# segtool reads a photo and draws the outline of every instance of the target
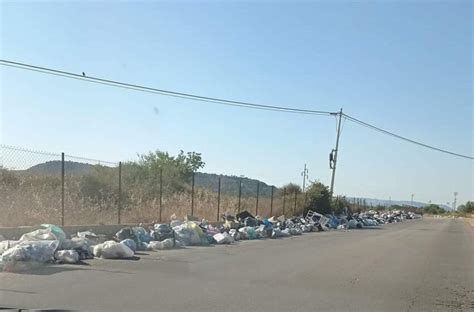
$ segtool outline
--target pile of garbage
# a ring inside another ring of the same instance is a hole
[[[214,226],[205,220],[200,220],[189,216],[183,221],[179,220],[173,215],[168,223],[161,223],[149,225],[146,229],[143,225],[122,228],[113,237],[97,234],[90,231],[78,232],[69,238],[59,226],[50,224],[43,224],[40,229],[22,235],[19,240],[6,240],[0,237],[0,269],[7,271],[14,271],[17,264],[28,263],[56,263],[75,264],[87,259],[97,258],[110,259],[125,259],[134,257],[136,251],[155,251],[175,248],[185,246],[206,246],[212,244],[230,244],[240,240],[249,240],[286,237],[311,232],[326,231],[334,229],[341,230],[378,226],[388,223],[397,222],[407,219],[415,219],[421,216],[409,212],[397,211],[382,212],[370,211],[350,216],[323,215],[310,210],[306,215],[289,218],[284,216],[267,218],[252,215],[247,211],[241,212],[234,216],[226,213],[222,217],[224,221]]]
[[[328,215],[326,216],[329,220],[322,225],[332,229],[360,229],[366,227],[374,227],[379,226],[390,223],[402,222],[404,220],[416,219],[421,218],[421,215],[412,212],[400,211],[401,210],[384,211],[380,212],[372,210],[358,214],[357,213],[349,216],[343,216],[337,217],[333,215]]]
[[[96,235],[91,232],[79,232],[70,239],[66,238],[65,232],[58,226],[50,224],[43,224],[40,229],[22,235],[19,240],[4,240],[0,241],[0,268],[6,271],[14,270],[18,263],[49,263],[53,262],[60,263],[77,263],[82,260],[94,258],[93,247],[105,241],[105,235]]]

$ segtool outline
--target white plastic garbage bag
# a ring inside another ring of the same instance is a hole
[[[131,249],[124,244],[118,243],[114,241],[107,241],[103,243],[96,245],[93,249],[93,253],[95,257],[100,257],[106,259],[112,259],[129,258],[133,257],[134,253]]]
[[[57,262],[59,263],[74,264],[78,262],[79,260],[79,254],[74,250],[59,250],[54,253],[54,257]]]
[[[236,229],[231,229],[229,232],[229,233],[235,241],[237,241],[241,239],[240,234]]]
[[[84,231],[82,232],[77,232],[76,236],[80,238],[90,238],[95,239],[93,238],[98,238],[98,235],[97,235],[91,231]]]
[[[54,253],[59,245],[59,240],[42,240],[40,241],[24,241],[17,244],[13,247],[7,250],[2,254],[1,259],[4,264],[9,263],[13,263],[19,261],[48,262],[54,259]]]
[[[0,255],[4,254],[2,253],[9,249],[20,243],[20,241],[10,240],[5,240],[0,242]]]
[[[189,221],[180,225],[172,228],[175,232],[176,236],[176,240],[179,241],[182,246],[197,245],[208,245],[209,243],[206,236],[200,227],[194,222]]]
[[[137,250],[137,245],[135,241],[129,238],[123,240],[119,243],[126,245],[128,247],[134,252]]]
[[[214,240],[219,244],[229,244],[233,242],[234,240],[231,235],[225,232],[223,233],[218,233],[213,236]]]
[[[24,234],[20,237],[20,241],[31,241],[50,240],[57,240],[57,237],[48,229],[39,229],[25,234]]]
[[[310,232],[314,230],[314,229],[313,225],[309,224],[303,224],[302,226],[303,232]]]
[[[374,221],[376,220],[370,219],[365,219],[365,224],[363,225],[372,226],[377,226],[379,225],[378,222]]]
[[[59,249],[64,250],[77,249],[88,250],[88,247],[97,244],[93,241],[92,241],[87,238],[75,237],[71,238],[73,239],[66,239],[61,242]]]
[[[90,244],[94,245],[98,244],[103,243],[108,240],[106,235],[102,234],[96,234],[93,232],[89,231],[86,231],[82,232],[77,232],[77,234],[73,236],[80,238],[83,238],[87,239]]]
[[[348,221],[347,228],[350,229],[356,229],[357,227],[357,221],[353,219],[352,219]]]
[[[66,235],[62,228],[56,225],[52,224],[41,224],[41,227],[45,228],[51,231],[60,242],[62,242],[65,238],[66,240]]]
[[[255,230],[258,239],[259,238],[263,238],[271,236],[272,230],[268,230],[265,226],[265,225],[261,224],[263,225],[258,226]]]
[[[301,235],[303,231],[300,228],[296,226],[295,227],[289,228],[289,233],[292,235]]]
[[[251,240],[259,238],[257,236],[256,230],[252,227],[243,227],[238,230],[242,239],[247,239]]]
[[[277,227],[274,227],[272,231],[271,238],[275,238],[283,236],[282,233],[281,229]]]
[[[171,249],[174,247],[175,243],[173,238],[168,238],[162,241],[152,241],[148,243],[148,248],[146,249],[155,251],[158,250]]]

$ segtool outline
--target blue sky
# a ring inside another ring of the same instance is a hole
[[[3,2],[1,6],[1,58],[159,88],[265,104],[334,111],[342,107],[347,114],[417,140],[463,154],[473,155],[472,40],[472,4],[468,2],[334,2],[284,1],[102,2]],[[4,144],[113,161],[134,159],[136,154],[158,149],[175,153],[180,150],[201,152],[206,162],[204,171],[253,177],[278,186],[291,181],[300,183],[303,164],[307,163],[311,180],[317,179],[329,184],[330,178],[327,157],[335,142],[336,122],[334,117],[307,116],[241,109],[135,92],[2,67],[1,72],[1,139]],[[388,137],[346,121],[342,132],[335,193],[389,199],[408,199],[413,192],[416,200],[444,203],[452,200],[454,190],[459,192],[459,202],[474,199],[473,162],[428,150]]]

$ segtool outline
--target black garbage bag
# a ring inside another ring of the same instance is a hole
[[[247,211],[245,211],[238,213],[236,216],[237,220],[245,220],[246,218],[250,218],[255,219],[255,217]]]
[[[154,230],[150,233],[152,237],[153,240],[162,241],[169,238],[175,238],[175,233],[173,229],[167,224],[155,224],[154,226]]]
[[[226,212],[227,213],[222,214],[222,219],[225,221],[233,221],[235,220],[235,216],[233,216]]]
[[[246,217],[244,220],[244,224],[245,226],[249,226],[254,227],[259,225],[258,219],[257,221],[255,218],[251,217]]]
[[[116,239],[119,241],[121,241],[127,239],[131,239],[135,241],[136,243],[139,242],[139,241],[131,227],[127,227],[120,229],[115,235]]]

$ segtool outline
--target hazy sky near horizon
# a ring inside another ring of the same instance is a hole
[[[343,108],[345,113],[401,135],[462,154],[473,155],[474,128],[473,89],[473,6],[471,1],[432,2],[428,1],[331,2],[327,1],[144,1],[137,2],[87,1],[76,2],[56,1],[20,2],[2,1],[0,56],[4,59],[165,89],[264,104],[333,111]],[[300,183],[303,164],[308,164],[310,179],[329,183],[328,154],[335,144],[336,122],[334,117],[299,115],[228,107],[120,89],[0,66],[1,136],[2,144],[114,161],[136,159],[136,154],[158,149],[175,153],[180,150],[201,152],[206,163],[205,172],[243,175],[279,186],[288,182]],[[474,199],[474,174],[473,161],[431,151],[381,134],[345,120],[341,139],[335,193],[351,196],[407,200],[413,192],[416,201],[452,202],[454,190],[459,192],[458,203]]]

